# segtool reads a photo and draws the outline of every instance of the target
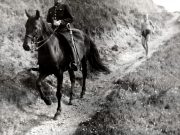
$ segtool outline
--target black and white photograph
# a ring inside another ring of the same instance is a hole
[[[0,135],[180,135],[180,0],[0,0]]]

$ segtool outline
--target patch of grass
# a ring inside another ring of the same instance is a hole
[[[97,112],[92,118],[85,122],[82,122],[79,126],[79,127],[74,134],[75,135],[87,135],[91,134],[102,135],[115,135],[124,134],[129,131],[128,130],[125,125],[125,120],[126,114],[125,114],[127,107],[128,106],[124,105],[122,100],[123,98],[117,91],[113,91],[107,98],[107,103],[103,105],[102,104],[103,108],[100,112]],[[121,103],[119,102],[120,100],[121,102]]]

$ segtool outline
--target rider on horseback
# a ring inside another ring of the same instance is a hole
[[[70,65],[71,68],[75,71],[77,71],[76,57],[76,53],[75,53],[73,41],[71,41],[70,33],[68,32],[70,32],[68,28],[67,29],[67,24],[69,24],[73,22],[73,18],[71,14],[68,6],[64,4],[62,4],[62,0],[54,0],[54,6],[49,9],[47,17],[47,22],[51,24],[52,27],[56,32],[61,34],[68,40],[73,54],[72,55],[72,61]]]

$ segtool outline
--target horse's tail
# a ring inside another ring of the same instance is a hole
[[[87,36],[86,37],[88,41],[90,46],[90,50],[87,58],[89,62],[91,70],[93,71],[91,72],[99,72],[110,73],[110,71],[104,64],[100,58],[100,56],[97,48],[94,42]]]

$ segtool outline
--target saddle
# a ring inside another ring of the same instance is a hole
[[[70,57],[70,59],[72,59],[71,57],[73,57],[75,61],[75,62],[80,68],[81,61],[80,63],[81,55],[80,56],[81,52],[79,51],[83,49],[84,41],[84,39],[83,32],[77,29],[71,29],[71,31],[68,29],[66,28],[61,30],[57,32],[56,33],[56,34],[60,41],[64,43],[62,44],[67,44],[69,45],[65,46],[64,45],[67,56],[65,57]],[[72,30],[72,34],[70,33]]]

